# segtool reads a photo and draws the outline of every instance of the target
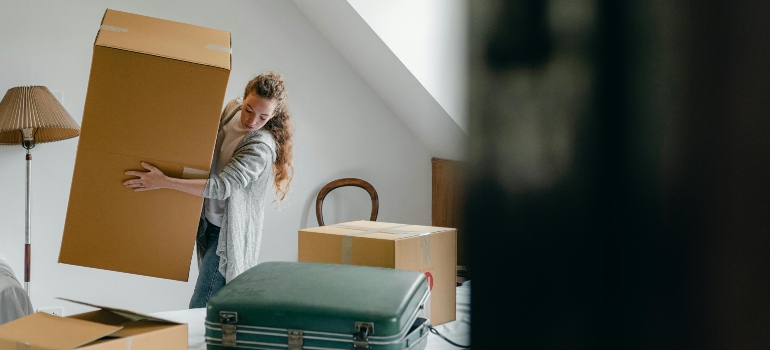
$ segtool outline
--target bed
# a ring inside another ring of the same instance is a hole
[[[466,281],[463,285],[457,287],[457,296],[456,300],[457,308],[455,321],[443,324],[435,327],[438,332],[456,343],[463,345],[469,344],[470,340],[470,281]],[[206,309],[204,308],[195,309],[162,312],[154,313],[151,315],[173,321],[188,324],[188,349],[193,350],[206,350],[204,335],[205,331],[204,324]],[[457,350],[458,348],[445,341],[433,333],[429,334],[426,350]]]
[[[2,254],[0,254],[0,325],[9,322],[27,315],[34,312],[28,295],[19,282],[16,277],[8,262]]]

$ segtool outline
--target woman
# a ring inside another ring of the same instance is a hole
[[[241,273],[257,264],[257,258],[260,247],[265,195],[271,174],[279,202],[286,196],[293,173],[291,116],[285,104],[287,95],[282,77],[278,73],[269,72],[257,76],[247,84],[243,98],[234,99],[226,105],[221,116],[209,179],[182,179],[165,176],[160,170],[146,163],[140,163],[148,172],[129,171],[125,174],[139,177],[124,182],[125,186],[136,191],[143,191],[167,188],[204,197],[204,205],[198,230],[197,242],[199,266],[199,274],[189,308],[203,308],[211,296],[227,283]]]

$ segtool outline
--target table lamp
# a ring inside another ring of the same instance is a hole
[[[80,133],[80,127],[59,102],[45,86],[23,86],[12,88],[8,90],[0,103],[0,145],[11,145],[20,144],[27,150],[26,155],[26,203],[25,212],[26,217],[25,234],[24,288],[29,296],[30,290],[31,248],[31,214],[30,207],[31,165],[32,157],[30,151],[37,143],[53,142],[77,137]]]

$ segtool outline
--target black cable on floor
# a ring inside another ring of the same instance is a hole
[[[435,334],[443,339],[452,345],[463,349],[471,349],[470,345],[460,345],[450,340],[438,332],[434,327],[430,326],[428,326],[431,333]]]

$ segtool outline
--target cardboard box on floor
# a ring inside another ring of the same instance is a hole
[[[129,311],[68,300],[72,302],[101,309],[94,311],[67,317],[56,316],[41,312],[32,314],[0,326],[0,350],[37,349],[59,350],[72,349],[104,350],[111,349],[122,350],[177,349],[182,350],[188,348],[187,337],[187,325]]]
[[[139,165],[142,161],[152,164],[171,177],[207,178],[214,149],[220,115],[230,71],[230,32],[222,31],[107,9],[95,42],[89,81],[59,261],[63,263],[183,281],[187,281],[197,227],[203,201],[201,197],[170,190],[135,192],[122,186],[122,182],[136,177],[124,175],[127,170],[146,171]]]
[[[454,320],[456,312],[456,229],[426,226],[396,224],[392,223],[365,221],[357,221],[304,229],[298,232],[298,261],[303,262],[337,263],[392,268],[423,272],[428,279],[431,291],[429,315],[432,324],[437,325]]]

